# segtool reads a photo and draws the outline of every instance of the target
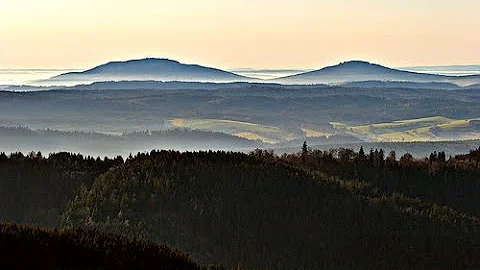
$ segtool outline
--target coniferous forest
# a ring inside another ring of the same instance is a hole
[[[328,151],[312,150],[305,144],[298,153],[277,155],[270,151],[257,149],[249,154],[219,151],[197,152],[153,151],[124,158],[96,158],[67,153],[50,154],[47,158],[40,153],[0,155],[0,244],[2,269],[73,267],[117,269],[199,269],[207,267],[253,269],[478,269],[480,265],[480,148],[455,156],[446,156],[444,152],[436,152],[417,160],[407,153],[385,152],[381,149],[337,149]]]

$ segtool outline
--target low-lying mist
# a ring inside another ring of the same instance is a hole
[[[153,131],[131,132],[119,135],[115,135],[92,132],[64,131],[45,129],[34,130],[23,127],[0,127],[0,138],[1,152],[10,153],[18,152],[27,153],[39,151],[46,154],[56,152],[62,152],[81,153],[85,155],[105,157],[104,156],[112,157],[120,155],[126,157],[131,154],[135,154],[139,152],[145,152],[155,149],[172,149],[180,151],[218,150],[239,151],[250,150],[264,146],[261,142],[249,140],[221,133],[194,130],[180,129],[176,129],[160,131]]]

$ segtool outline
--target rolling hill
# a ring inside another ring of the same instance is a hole
[[[297,137],[302,137],[303,133],[299,130],[293,131],[283,130],[280,128],[273,126],[262,125],[257,123],[220,119],[192,119],[176,118],[169,121],[175,128],[185,128],[195,130],[206,130],[224,133],[243,138],[261,141],[265,143],[277,143],[286,140],[291,140]]]
[[[450,76],[422,73],[413,72],[395,69],[364,61],[347,61],[334,66],[325,67],[321,69],[280,78],[273,80],[274,82],[288,84],[341,84],[351,82],[380,81],[397,82],[426,83],[452,83],[461,86],[469,86],[480,82],[480,76],[476,75],[464,76]]]
[[[223,265],[230,269],[403,269],[478,269],[478,222],[476,218],[433,203],[445,203],[445,196],[438,198],[427,193],[433,189],[437,195],[452,192],[454,185],[443,186],[444,172],[440,173],[420,189],[419,178],[414,178],[409,168],[401,167],[404,162],[396,162],[386,172],[398,167],[395,175],[404,175],[403,181],[415,196],[391,194],[395,181],[392,176],[379,183],[370,179],[384,179],[380,173],[385,171],[367,163],[355,163],[353,159],[342,161],[333,157],[307,153],[280,158],[259,149],[249,155],[229,152],[195,152],[155,151],[139,154],[96,178],[92,186],[77,193],[61,217],[65,228],[84,227],[101,231],[122,233],[140,238],[146,238],[187,252],[200,265]],[[457,181],[473,192],[463,197],[475,211],[478,207],[475,182],[460,172],[465,176]],[[333,180],[338,168],[346,173],[360,166],[356,180]],[[417,197],[426,195],[432,202]],[[381,156],[381,166],[388,166]],[[419,173],[429,173],[428,169],[422,169]],[[367,175],[378,171],[377,177]],[[360,183],[364,180],[369,181],[367,185]],[[374,185],[370,191],[368,184]]]
[[[454,119],[438,116],[433,117],[429,117],[413,119],[401,120],[391,122],[377,123],[362,125],[351,126],[336,122],[331,122],[332,127],[338,130],[342,130],[351,135],[369,141],[379,141],[398,142],[405,141],[409,142],[418,141],[438,141],[480,139],[480,130],[479,119]]]
[[[109,62],[85,71],[65,73],[44,81],[44,83],[59,83],[67,85],[82,84],[103,81],[132,81],[130,80],[141,81],[151,80],[158,81],[176,81],[199,82],[236,82],[255,81],[255,79],[214,68],[191,64],[184,64],[174,60],[155,58],[146,58],[144,59],[138,59],[134,60]]]
[[[120,235],[76,228],[69,230],[53,230],[26,225],[10,223],[0,223],[0,249],[3,255],[0,264],[1,269],[118,269],[169,269],[198,270],[205,269],[190,261],[187,255],[183,254],[164,245],[160,245],[150,241],[130,238]]]

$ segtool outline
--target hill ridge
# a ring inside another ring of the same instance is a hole
[[[476,75],[460,76],[450,76],[426,73],[422,73],[392,68],[382,65],[362,60],[343,61],[338,64],[329,66],[319,69],[298,74],[291,75],[274,79],[272,81],[280,83],[291,84],[339,84],[357,82],[377,81],[384,82],[398,82],[421,83],[451,83],[460,86],[468,86],[480,82],[480,76]]]
[[[383,82],[424,83],[444,83],[455,84],[451,87],[445,84],[444,88],[459,86],[464,87],[480,84],[480,75],[452,76],[426,73],[397,69],[364,60],[352,60],[314,70],[292,75],[266,80],[241,75],[234,72],[197,64],[187,64],[168,58],[150,58],[133,59],[122,61],[111,61],[83,71],[69,72],[55,76],[39,83],[67,83],[74,85],[108,81],[170,81],[197,82],[228,83],[235,82],[262,83],[271,83],[307,85],[328,84],[340,84],[360,82],[370,82],[374,81]],[[422,86],[408,85],[412,87],[421,88]]]
[[[61,74],[53,77],[46,81],[52,82],[65,81],[70,81],[75,84],[86,83],[90,83],[102,81],[150,80],[159,81],[176,81],[199,82],[244,82],[257,81],[256,79],[244,76],[228,71],[212,67],[204,66],[196,64],[187,64],[174,60],[166,58],[142,58],[123,61],[111,61],[83,71],[71,72]]]

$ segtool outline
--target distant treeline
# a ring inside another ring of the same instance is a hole
[[[445,152],[447,159],[450,155],[452,156],[459,155],[468,152],[472,149],[478,147],[480,144],[480,140],[468,140],[446,141],[429,141],[421,142],[423,141],[401,142],[353,142],[349,143],[345,142],[329,144],[318,144],[314,141],[306,140],[313,150],[329,151],[331,149],[348,148],[358,150],[361,146],[368,151],[370,149],[383,149],[384,152],[388,153],[391,151],[401,154],[409,152],[414,158],[422,158],[427,157],[432,153],[436,151]],[[282,148],[281,151],[276,151],[276,153],[280,154],[284,152],[292,154],[298,151],[298,145],[294,148]]]
[[[386,153],[381,149],[371,149],[367,152],[361,147],[359,152],[355,152],[351,149],[340,148],[328,151],[314,150],[309,150],[301,156],[295,155],[283,155],[282,159],[291,164],[310,170],[322,172],[332,178],[338,177],[343,180],[362,184],[362,188],[356,190],[366,196],[376,196],[391,195],[397,193],[429,200],[440,205],[448,205],[459,211],[468,213],[476,216],[480,215],[480,164],[480,148],[473,150],[466,154],[447,157],[444,151],[434,152],[425,158],[415,159],[409,152],[398,158],[395,151]]]
[[[35,130],[25,127],[19,126],[1,127],[0,125],[0,136],[58,136],[76,138],[86,138],[90,139],[95,138],[101,139],[108,138],[128,139],[139,138],[143,139],[148,138],[177,138],[200,139],[237,139],[240,141],[249,142],[252,140],[229,135],[225,133],[217,132],[213,131],[195,130],[184,128],[180,128],[161,130],[150,130],[130,132],[124,132],[119,135],[115,135],[96,132],[72,131],[64,131],[49,129],[41,129]]]
[[[63,131],[48,129],[33,130],[26,127],[0,127],[0,142],[3,146],[3,151],[10,152],[29,152],[33,150],[38,151],[41,145],[41,151],[48,153],[62,151],[87,153],[93,156],[108,156],[112,157],[119,154],[125,157],[131,153],[135,153],[154,149],[175,149],[184,151],[189,150],[224,149],[240,151],[244,149],[249,150],[265,146],[265,144],[259,141],[255,141],[218,132],[183,129],[173,129],[154,131],[147,130],[139,132],[126,132],[116,135],[93,132],[71,131]]]

